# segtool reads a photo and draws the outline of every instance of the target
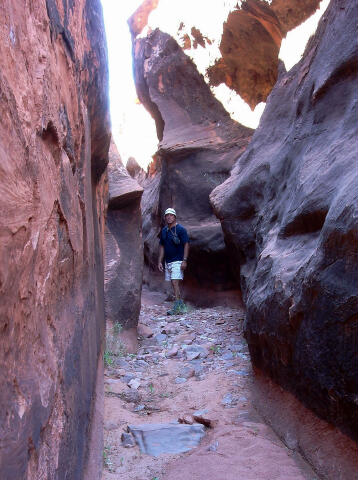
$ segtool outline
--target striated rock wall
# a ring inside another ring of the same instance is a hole
[[[336,426],[353,438],[357,439],[358,350],[357,341],[357,204],[357,58],[358,53],[356,32],[357,2],[332,0],[305,52],[301,61],[287,73],[282,74],[269,97],[264,114],[250,144],[235,166],[229,179],[212,192],[211,201],[217,215],[220,219],[231,254],[237,265],[247,308],[246,335],[253,364],[295,395],[318,415]]]
[[[196,289],[223,291],[237,288],[231,269],[220,224],[214,215],[209,200],[209,193],[227,178],[234,162],[244,150],[253,131],[233,121],[223,107],[215,98],[192,62],[183,52],[173,38],[157,29],[145,38],[135,40],[133,49],[135,77],[138,97],[155,119],[160,142],[155,161],[150,168],[142,200],[144,248],[146,265],[145,281],[153,286],[162,282],[162,275],[156,276],[159,245],[157,235],[163,222],[163,212],[169,206],[176,208],[179,222],[187,228],[191,239],[190,257],[186,274],[187,296],[191,294],[193,300],[203,304],[214,301],[214,297],[204,293],[200,296]]]
[[[16,0],[4,0],[0,6],[0,290],[0,380],[2,387],[0,398],[0,475],[2,480],[97,478],[101,469],[102,451],[100,420],[93,423],[95,411],[100,407],[101,391],[97,389],[103,366],[102,354],[104,333],[103,254],[104,220],[107,191],[105,175],[110,137],[107,95],[108,84],[106,47],[101,7],[98,0],[24,2]],[[95,456],[89,456],[90,438]]]
[[[143,255],[142,220],[140,203],[143,189],[128,173],[122,163],[116,146],[112,143],[109,154],[108,178],[109,184],[109,200],[106,227],[106,254],[105,277],[105,304],[106,320],[120,323],[124,330],[132,330],[132,343],[137,344],[137,337],[136,328],[138,321],[141,303],[141,296],[143,265]],[[128,337],[129,333],[124,334]]]

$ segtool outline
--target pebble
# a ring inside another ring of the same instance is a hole
[[[233,356],[232,352],[228,352],[224,353],[221,357],[222,359],[226,360],[230,360],[234,357]]]
[[[137,329],[138,335],[145,338],[149,338],[153,336],[154,333],[152,329],[148,326],[144,324],[140,323],[138,323]]]
[[[134,378],[135,378],[135,375],[134,374],[130,374],[128,373],[122,377],[121,380],[123,382],[127,384],[128,384],[128,382]]]
[[[137,360],[133,362],[133,365],[135,369],[144,369],[148,367],[149,367],[149,365],[146,361],[142,360]]]
[[[143,411],[145,409],[145,405],[141,404],[139,405],[138,405],[132,410],[135,412]]]
[[[162,327],[161,333],[169,335],[173,335],[178,333],[179,331],[179,327],[176,325],[166,325],[163,329]]]
[[[167,351],[166,353],[166,357],[169,358],[175,357],[178,353],[179,352],[179,348],[178,346],[174,346],[174,347]]]
[[[136,444],[135,440],[132,434],[130,433],[122,433],[121,438],[122,445],[126,448],[130,448],[135,446]]]
[[[155,341],[159,344],[161,344],[165,341],[167,340],[167,336],[166,334],[158,333],[153,337]]]
[[[181,384],[186,382],[187,380],[186,378],[180,377],[176,377],[175,379],[175,383],[177,384]]]
[[[123,358],[119,357],[118,356],[115,360],[115,365],[120,367],[125,370],[128,370],[130,367],[129,363]]]
[[[237,399],[235,399],[231,393],[226,393],[222,400],[222,404],[226,406],[233,406],[237,403]]]
[[[208,447],[208,451],[216,452],[219,445],[219,443],[220,442],[216,441]]]
[[[129,390],[124,392],[123,391],[120,395],[120,398],[124,401],[128,403],[137,403],[141,400],[141,396],[139,392],[136,390]]]
[[[183,346],[184,353],[186,358],[188,361],[196,359],[200,357],[201,358],[206,358],[208,355],[208,351],[203,347],[199,345],[190,345],[188,346]]]
[[[195,421],[192,415],[188,414],[184,414],[186,415],[181,415],[178,419],[178,421],[179,423],[192,425],[194,422]]]
[[[183,378],[188,379],[194,376],[195,374],[195,370],[193,367],[185,366],[179,370],[179,376]]]
[[[137,378],[133,378],[126,384],[132,389],[133,389],[137,390],[141,384],[140,380]]]

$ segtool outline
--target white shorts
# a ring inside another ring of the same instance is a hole
[[[183,270],[180,269],[182,261],[174,261],[169,263],[165,263],[165,279],[166,281],[177,280],[183,280]]]

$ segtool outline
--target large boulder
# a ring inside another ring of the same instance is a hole
[[[157,236],[163,223],[163,211],[170,206],[176,208],[179,222],[187,228],[191,239],[191,248],[186,280],[187,290],[198,303],[213,302],[214,296],[206,294],[207,290],[226,291],[236,288],[220,224],[213,212],[209,200],[209,193],[227,178],[234,162],[243,151],[251,137],[252,131],[232,120],[224,108],[215,98],[190,58],[186,56],[174,39],[157,29],[146,37],[135,40],[133,48],[135,78],[138,97],[155,119],[160,142],[157,154],[144,184],[143,204],[143,231],[146,268],[145,279],[152,286],[159,285],[160,279],[154,275],[157,265],[159,244]],[[200,289],[204,292],[201,296]]]
[[[106,226],[105,297],[105,306],[106,320],[120,324],[124,330],[129,330],[133,332],[132,339],[133,347],[129,342],[129,335],[122,332],[127,338],[128,348],[132,349],[135,345],[137,336],[136,329],[140,312],[143,262],[143,244],[141,226],[142,221],[140,204],[143,189],[129,174],[123,165],[116,146],[112,143],[110,149],[108,171],[109,196]]]
[[[352,0],[333,0],[321,20],[315,35],[309,42],[301,61],[287,73],[282,74],[270,96],[259,126],[250,144],[235,166],[229,179],[213,191],[211,201],[220,220],[240,279],[247,310],[246,335],[253,364],[295,395],[308,407],[352,437],[357,438],[358,353],[357,342],[357,219],[358,215],[357,188],[357,34],[356,30],[357,2]]]
[[[0,292],[0,379],[2,391],[0,399],[0,476],[2,480],[25,479],[98,478],[102,460],[101,402],[103,385],[104,302],[103,293],[103,254],[104,220],[107,192],[105,177],[110,137],[108,99],[107,56],[101,6],[99,0],[28,2],[16,0],[1,3],[0,36],[0,237]]]

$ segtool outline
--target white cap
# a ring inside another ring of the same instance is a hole
[[[168,214],[172,214],[176,216],[176,211],[172,208],[167,208],[164,214],[164,216]]]

